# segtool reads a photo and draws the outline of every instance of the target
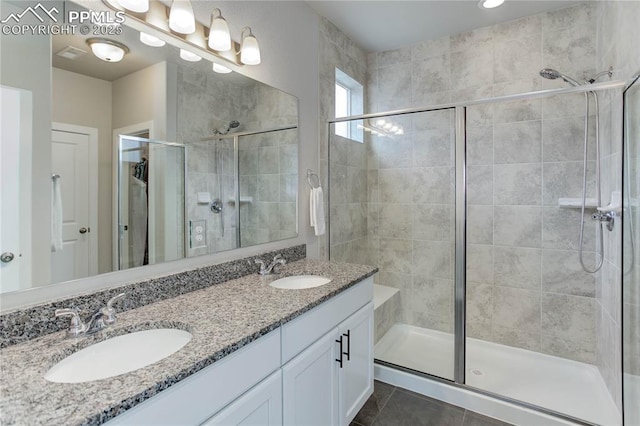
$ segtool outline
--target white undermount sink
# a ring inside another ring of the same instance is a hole
[[[85,348],[65,358],[53,366],[45,373],[44,377],[47,381],[62,383],[80,383],[112,377],[139,369],[157,362],[179,350],[191,340],[192,336],[189,332],[177,329],[152,329],[122,335],[108,339]]]
[[[313,275],[301,275],[299,276],[292,276],[278,279],[270,283],[269,285],[275,288],[284,289],[305,289],[317,287],[327,284],[332,280],[325,277]]]

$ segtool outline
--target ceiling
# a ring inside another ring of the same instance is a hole
[[[385,1],[355,1],[351,0],[315,1],[306,1],[312,9],[329,20],[364,49],[370,52],[378,52],[412,45],[424,40],[433,39],[499,23],[550,10],[562,8],[578,3],[578,1],[508,0],[500,7],[493,9],[479,9],[477,0],[471,0]]]

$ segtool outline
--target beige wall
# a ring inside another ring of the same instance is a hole
[[[112,94],[113,104],[112,114],[113,120],[113,130],[149,121],[154,121],[153,139],[165,140],[167,136],[166,130],[167,110],[166,104],[167,96],[167,62],[161,62],[144,69],[121,78],[113,82],[113,90]]]
[[[52,122],[64,123],[94,128],[98,129],[98,269],[99,273],[112,272],[112,229],[111,225],[112,213],[112,158],[113,154],[112,143],[112,86],[110,82],[82,75],[53,67],[52,72]]]

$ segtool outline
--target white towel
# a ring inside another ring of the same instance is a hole
[[[62,224],[63,220],[62,199],[59,178],[53,178],[52,181],[51,210],[51,251],[54,252],[61,251],[63,247]]]
[[[314,227],[316,237],[324,234],[326,229],[325,222],[324,212],[323,197],[323,192],[321,187],[313,188],[310,193],[310,223],[312,227]]]

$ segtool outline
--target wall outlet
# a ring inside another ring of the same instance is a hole
[[[197,220],[189,222],[190,248],[195,249],[193,248],[207,247],[206,236],[206,220]]]

